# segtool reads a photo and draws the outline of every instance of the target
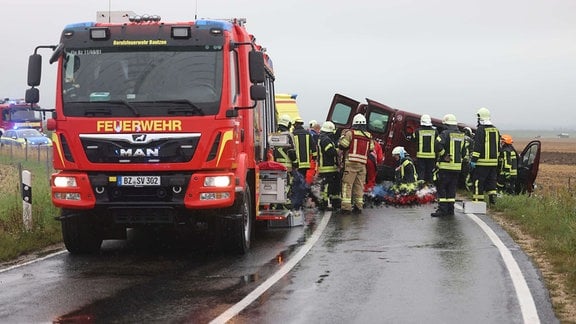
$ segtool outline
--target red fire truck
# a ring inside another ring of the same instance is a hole
[[[0,100],[0,137],[6,130],[24,128],[33,128],[43,132],[42,123],[42,117],[40,111],[40,107],[37,105],[31,105],[26,103],[24,99],[15,99],[5,98]]]
[[[38,46],[29,60],[27,102],[37,103],[39,96],[40,73],[42,59],[37,50],[47,48],[54,50],[49,63],[58,63],[55,110],[53,117],[47,120],[48,129],[53,130],[55,174],[51,178],[52,202],[60,209],[64,243],[71,253],[88,253],[98,251],[104,239],[121,239],[126,237],[126,229],[140,226],[192,230],[207,228],[216,233],[223,245],[243,254],[250,248],[255,221],[270,219],[259,210],[260,184],[259,162],[266,160],[268,137],[275,129],[274,78],[271,59],[245,28],[245,19],[217,20],[199,20],[184,22],[161,22],[159,16],[131,16],[125,22],[95,22],[72,24],[65,27],[58,46]]]

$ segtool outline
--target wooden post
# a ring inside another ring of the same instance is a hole
[[[23,221],[25,230],[29,231],[32,230],[32,197],[31,176],[31,172],[27,170],[22,170],[22,188],[23,210]]]

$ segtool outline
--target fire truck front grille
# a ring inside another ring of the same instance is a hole
[[[102,134],[86,135],[84,134],[80,136],[83,148],[90,163],[183,163],[191,160],[198,145],[200,135],[192,134]]]

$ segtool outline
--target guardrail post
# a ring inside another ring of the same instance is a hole
[[[31,172],[27,170],[22,170],[22,188],[23,210],[23,221],[25,230],[28,231],[32,230],[32,197],[31,176]]]

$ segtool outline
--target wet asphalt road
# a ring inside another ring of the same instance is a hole
[[[526,299],[532,301],[540,323],[556,323],[547,292],[537,271],[516,244],[486,216],[479,216],[500,238],[520,268],[530,293],[518,295],[507,265],[494,243],[470,216],[459,213],[454,217],[437,219],[429,216],[433,206],[401,208],[389,207],[366,209],[362,215],[336,215],[308,212],[306,216],[307,226],[270,229],[258,232],[260,236],[247,256],[236,256],[213,252],[206,249],[189,247],[203,242],[179,242],[175,244],[170,240],[157,240],[144,233],[135,232],[128,241],[107,241],[98,256],[73,256],[65,252],[25,266],[0,271],[0,323],[57,322],[134,323],[138,322],[189,323],[208,323],[236,304],[300,254],[305,255],[287,274],[233,317],[233,323],[523,323],[526,318]],[[325,223],[325,229],[306,255],[301,252],[323,228]]]

